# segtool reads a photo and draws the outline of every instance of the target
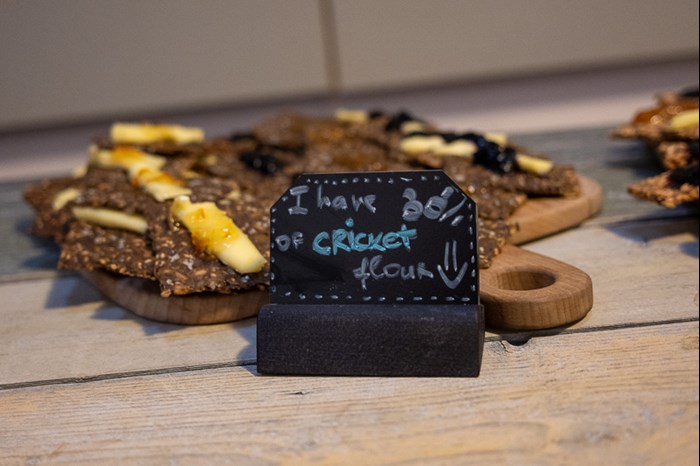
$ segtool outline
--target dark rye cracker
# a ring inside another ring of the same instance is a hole
[[[155,278],[153,256],[147,237],[137,233],[111,228],[107,228],[75,220],[72,216],[68,225],[68,233],[61,243],[60,268],[74,270],[89,270],[102,269],[125,275],[151,279]],[[77,206],[112,209],[129,214],[143,215],[149,205],[157,204],[151,197],[131,185],[125,173],[119,170],[90,167],[84,177],[75,180],[74,187],[81,190],[81,194],[70,203],[70,207]]]
[[[526,195],[513,189],[504,189],[500,184],[498,175],[482,167],[471,165],[463,157],[445,157],[443,168],[446,174],[452,178],[454,182],[477,203],[479,217],[492,220],[505,219],[514,213],[527,199]]]
[[[547,174],[541,175],[519,172],[508,173],[499,178],[497,186],[505,189],[509,189],[522,192],[528,195],[536,196],[574,197],[580,195],[580,184],[574,168],[569,166],[555,165]]]
[[[698,163],[684,167],[677,168],[646,179],[629,186],[628,191],[633,195],[638,198],[655,202],[667,208],[672,208],[684,203],[693,202],[697,202],[700,196],[700,190],[698,186],[698,180],[699,176]]]
[[[350,121],[285,114],[268,119],[248,132],[192,144],[156,143],[137,147],[146,152],[164,156],[166,160],[161,170],[184,181],[190,191],[191,202],[215,202],[252,241],[265,258],[269,260],[269,208],[302,172],[399,171],[432,167],[401,150],[402,126],[408,117],[410,123],[421,123],[406,114],[395,115],[379,114],[362,121]],[[255,274],[240,274],[194,244],[190,232],[174,220],[170,212],[171,200],[159,202],[130,182],[126,170],[91,166],[83,177],[47,182],[26,188],[27,199],[37,212],[37,232],[61,231],[63,244],[60,267],[75,269],[103,269],[126,275],[152,279],[159,283],[162,296],[181,295],[204,292],[233,293],[266,288],[269,281],[269,266]],[[479,212],[478,227],[480,268],[489,267],[512,233],[507,219],[532,195],[574,195],[577,191],[578,181],[572,169],[557,166],[550,174],[542,176],[520,171],[505,176],[478,165],[465,158],[448,156],[433,160],[477,202]],[[144,216],[148,226],[144,235],[91,225],[74,220],[70,208],[76,205],[108,208]],[[51,211],[55,194],[70,186],[82,193],[58,212]],[[103,138],[96,141],[101,148],[110,149],[115,145]]]
[[[24,199],[28,202],[35,212],[33,223],[31,227],[31,233],[34,235],[51,239],[58,243],[62,242],[64,237],[67,232],[67,225],[73,218],[69,203],[56,211],[53,207],[54,200],[59,193],[77,184],[74,178],[57,178],[37,182],[26,186],[23,192]]]
[[[266,265],[264,271],[254,274],[240,274],[205,251],[197,249],[193,244],[191,236],[188,230],[174,221],[169,212],[169,203],[155,207],[149,214],[150,234],[155,260],[155,275],[161,285],[161,296],[180,295],[201,292],[229,293],[251,289],[263,289],[269,281],[269,270]],[[242,199],[236,202],[225,198],[217,203],[264,255],[265,259],[269,261],[269,217],[266,209],[256,205],[253,199]]]
[[[87,202],[86,191],[110,190],[114,186],[128,185],[128,179],[124,173],[116,170],[96,167],[89,167],[86,173],[82,176],[51,179],[32,183],[26,186],[23,193],[25,200],[31,205],[35,212],[34,223],[32,227],[32,233],[38,236],[50,238],[57,242],[61,243],[69,225],[74,219],[71,209],[73,205]],[[57,195],[68,188],[74,188],[80,193],[77,198],[67,203],[58,210],[54,209],[53,204]],[[134,202],[130,199],[121,203],[130,210]]]
[[[511,234],[511,228],[504,220],[490,220],[478,218],[478,255],[480,268],[487,268],[491,266],[493,260],[501,251]]]
[[[700,159],[698,152],[698,139],[691,141],[663,141],[658,144],[655,151],[663,167],[667,169],[672,169],[679,168],[696,162]]]
[[[62,245],[59,261],[59,268],[73,270],[92,270],[101,269],[124,275],[154,280],[154,257],[143,235],[117,229],[105,228],[80,221],[75,221],[70,224]]]

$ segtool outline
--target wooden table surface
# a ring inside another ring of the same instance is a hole
[[[262,376],[256,372],[255,321],[199,327],[183,327],[146,321],[105,300],[76,274],[55,271],[57,248],[26,235],[32,214],[19,195],[24,182],[5,182],[0,189],[0,464],[148,462],[180,464],[489,464],[698,464],[698,208],[667,209],[631,198],[624,189],[631,182],[659,170],[638,142],[610,141],[606,127],[541,134],[515,135],[514,141],[574,166],[601,184],[606,192],[603,212],[577,228],[527,244],[525,248],[562,260],[587,272],[593,280],[595,303],[588,316],[574,325],[553,330],[512,333],[487,331],[481,375],[477,378],[379,378]]]

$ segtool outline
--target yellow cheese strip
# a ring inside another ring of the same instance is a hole
[[[527,172],[539,175],[544,175],[550,172],[554,165],[552,161],[518,153],[516,156],[517,163],[520,169]]]
[[[508,146],[508,138],[506,134],[501,132],[488,132],[484,134],[484,138],[501,146]]]
[[[408,154],[414,155],[429,152],[433,152],[445,143],[442,137],[438,135],[425,136],[421,135],[417,135],[415,136],[409,136],[402,139],[400,145],[401,150]]]
[[[139,186],[160,202],[183,195],[187,195],[191,194],[191,190],[185,187],[183,182],[159,170],[143,165],[135,165],[129,170],[132,184]]]
[[[59,192],[54,198],[52,203],[52,207],[54,210],[58,210],[62,208],[69,202],[73,200],[79,196],[81,192],[77,188],[71,187]]]
[[[340,108],[335,111],[335,119],[341,122],[350,123],[363,123],[369,120],[369,115],[366,111],[362,110],[355,110]]]
[[[112,209],[75,206],[72,210],[75,217],[80,220],[90,223],[110,228],[115,228],[130,231],[137,233],[144,234],[147,228],[147,223],[144,217],[136,214],[130,214]]]
[[[673,117],[670,121],[668,125],[668,130],[675,131],[693,128],[697,128],[699,124],[699,120],[700,114],[698,109],[694,109],[692,110],[687,110],[679,113]]]
[[[189,230],[195,247],[206,251],[215,256],[222,262],[242,274],[259,272],[266,262],[264,258],[247,236],[235,224],[229,217],[212,202],[192,203],[188,197],[182,196],[175,199],[171,207],[171,214]]]
[[[114,123],[111,128],[110,135],[112,141],[121,144],[138,144],[136,145],[148,144],[160,141],[171,141],[179,144],[183,144],[201,142],[204,140],[204,131],[200,128],[175,125],[140,123]]]
[[[408,134],[412,132],[418,132],[426,130],[427,125],[421,122],[417,121],[407,121],[402,123],[400,127],[401,134]]]
[[[134,147],[121,145],[115,146],[112,150],[100,149],[96,146],[92,145],[89,149],[89,157],[90,163],[103,167],[114,167],[129,170],[135,166],[147,166],[155,169],[159,169],[165,164],[166,160],[164,157],[146,153]]]
[[[77,166],[71,170],[71,173],[72,177],[76,178],[80,178],[84,176],[87,172],[88,168],[88,164],[84,164]]]
[[[433,153],[440,156],[455,156],[467,158],[471,160],[474,154],[477,150],[476,144],[470,141],[458,139],[449,143],[445,143],[436,148]]]

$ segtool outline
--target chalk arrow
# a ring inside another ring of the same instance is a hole
[[[436,267],[443,281],[448,288],[455,289],[461,282],[466,274],[468,267],[467,261],[463,263],[456,276],[452,279],[448,278],[445,272],[450,271],[450,254],[452,258],[452,265],[454,270],[457,271],[458,267],[457,256],[457,241],[453,239],[452,243],[451,254],[450,253],[450,241],[446,242],[444,256],[444,269],[440,264]]]

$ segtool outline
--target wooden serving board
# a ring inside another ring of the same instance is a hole
[[[581,319],[592,307],[592,285],[588,275],[576,268],[550,258],[512,246],[508,246],[495,258],[492,267],[480,271],[481,300],[485,307],[487,326],[510,329],[532,329],[556,327]],[[144,318],[164,322],[190,325],[229,322],[254,316],[268,300],[268,291],[254,291],[241,294],[209,294],[164,298],[160,296],[157,284],[142,279],[119,276],[100,271],[83,272],[83,276],[112,301]],[[580,177],[582,192],[578,198],[543,198],[530,200],[510,219],[516,223],[518,230],[511,239],[512,244],[520,244],[556,233],[579,224],[596,213],[602,207],[603,193],[601,187],[591,179]]]

